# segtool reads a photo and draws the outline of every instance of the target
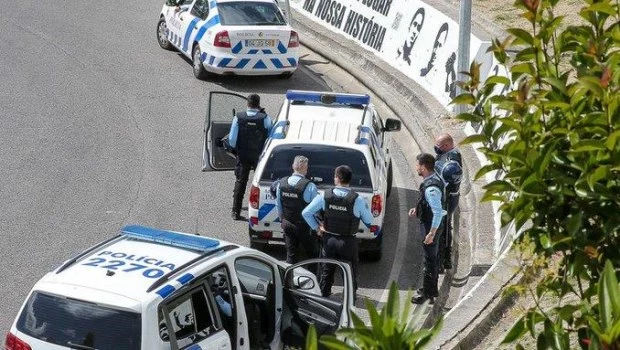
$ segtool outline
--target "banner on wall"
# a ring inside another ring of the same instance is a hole
[[[451,109],[450,102],[456,93],[458,34],[458,23],[446,15],[423,2],[418,0],[291,0],[291,6],[307,17],[327,28],[357,42],[362,47],[374,53],[383,60],[415,81],[431,94],[445,107]],[[492,55],[485,52],[489,45],[472,35],[470,41],[470,58],[483,63],[482,72],[490,72],[492,63]]]

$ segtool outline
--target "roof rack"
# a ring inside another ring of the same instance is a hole
[[[113,237],[94,246],[90,248],[79,254],[67,261],[56,270],[56,274],[58,274],[63,271],[67,268],[72,265],[76,262],[81,258],[87,255],[97,249],[105,246],[120,238],[121,236],[122,235],[117,235]]]
[[[180,266],[164,275],[156,281],[147,289],[147,293],[152,291],[165,283],[170,280],[172,276],[180,272],[190,266],[203,259],[213,256],[218,253],[230,251],[239,248],[235,245],[227,245],[225,246],[221,246],[205,253],[181,265]]]

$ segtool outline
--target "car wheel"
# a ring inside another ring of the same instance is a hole
[[[382,256],[382,246],[379,247],[379,248],[375,250],[371,250],[366,252],[365,255],[366,260],[374,262],[381,260]]]
[[[193,71],[194,75],[197,79],[202,80],[206,79],[208,77],[208,73],[204,67],[203,63],[201,59],[201,53],[200,46],[196,45],[193,50],[192,55],[192,61]]]
[[[293,76],[294,72],[286,72],[288,73],[284,73],[279,76],[280,79],[289,79]]]
[[[386,198],[387,197],[389,197],[391,193],[393,181],[393,174],[392,163],[391,161],[388,167],[387,180]]]
[[[253,238],[257,233],[256,231],[251,229],[252,228],[248,228],[248,231],[250,243],[250,248],[255,249],[261,251],[265,251],[267,247],[267,243],[257,242],[253,240]]]
[[[173,46],[168,39],[168,30],[166,22],[164,18],[161,18],[158,23],[157,28],[157,39],[159,44],[161,48],[168,50],[172,50],[174,48]]]

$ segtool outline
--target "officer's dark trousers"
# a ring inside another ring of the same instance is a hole
[[[443,233],[439,242],[439,263],[445,265],[452,262],[452,246],[453,236],[452,232],[453,226],[453,215],[455,210],[458,206],[459,200],[459,195],[448,195],[447,200],[447,214],[444,218],[443,228],[444,227]]]
[[[236,178],[233,194],[233,204],[232,211],[238,214],[240,212],[243,200],[245,193],[250,171],[255,168],[256,164],[249,162],[242,162],[238,160],[234,171]]]
[[[318,242],[311,234],[311,229],[305,222],[301,223],[292,223],[285,219],[282,222],[282,226],[284,233],[287,257],[286,262],[292,264],[297,263],[304,257],[307,259],[317,258],[319,253],[318,250]],[[300,256],[299,252],[303,250],[304,256]]]
[[[349,235],[336,235],[328,233],[324,233],[322,242],[321,257],[343,261],[349,263],[351,266],[353,281],[353,289],[354,295],[356,295],[357,283],[358,249],[358,244],[355,236]],[[320,287],[322,295],[326,297],[331,295],[331,289],[334,282],[334,273],[335,266],[327,264],[322,264],[321,268]]]
[[[432,243],[428,245],[423,243],[424,257],[424,266],[423,289],[423,295],[429,297],[436,297],[439,295],[438,290],[438,243],[441,238],[441,230],[438,230]],[[419,226],[422,239],[422,241],[427,234],[427,229],[425,225],[421,223]]]

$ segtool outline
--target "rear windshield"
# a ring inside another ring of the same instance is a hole
[[[68,347],[78,348],[80,345],[85,349],[91,348],[101,350],[136,350],[140,349],[141,337],[141,314],[119,310],[87,302],[35,292],[28,301],[17,323],[17,329],[28,335],[46,342]]]
[[[222,2],[217,5],[221,23],[223,25],[266,25],[285,25],[286,23],[282,15],[277,7],[274,3],[260,2],[252,2],[240,1],[238,2]]]
[[[318,187],[334,186],[334,174],[335,168],[341,165],[348,165],[352,170],[352,179],[350,187],[372,188],[372,183],[366,158],[362,152],[352,149],[318,145],[287,145],[278,146],[271,152],[261,175],[261,181],[273,181],[283,177],[291,175],[293,161],[295,156],[300,155],[306,156],[309,160],[309,164],[307,177],[311,179]]]

